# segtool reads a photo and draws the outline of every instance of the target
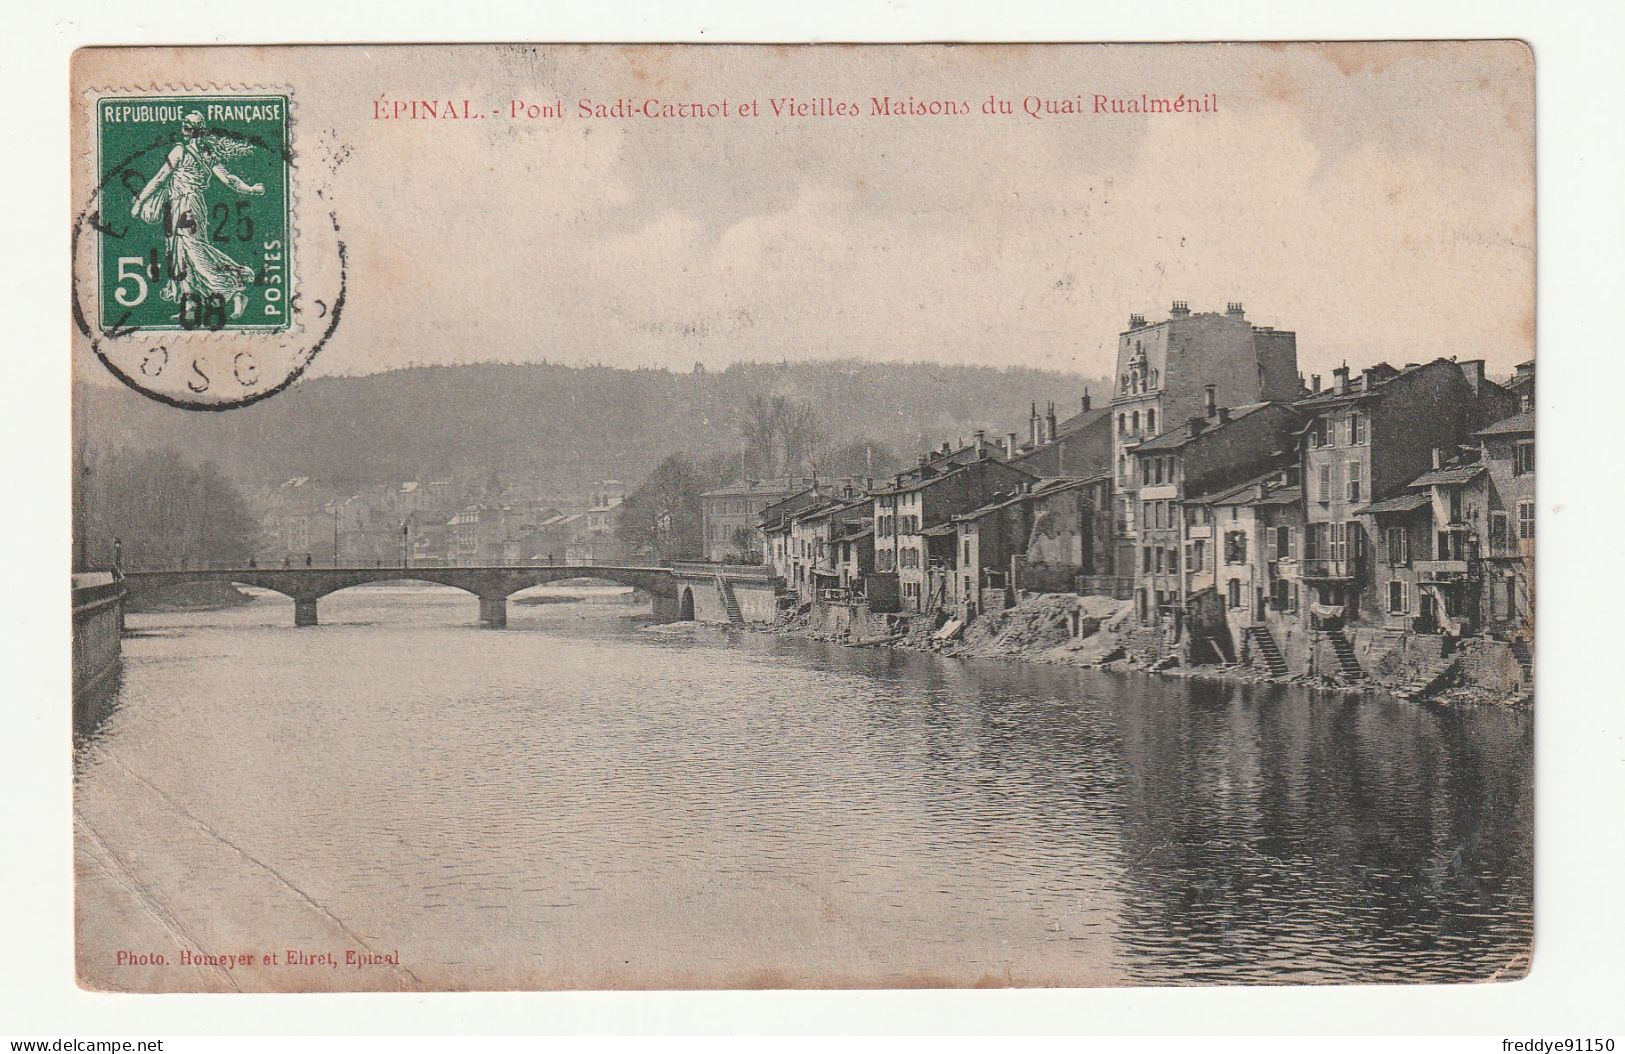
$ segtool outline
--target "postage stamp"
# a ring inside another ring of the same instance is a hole
[[[283,331],[289,328],[290,220],[289,98],[284,95],[144,95],[103,98],[96,105],[96,170],[102,198],[98,246],[99,328],[106,334],[137,327],[145,331]]]
[[[270,398],[295,382],[336,331],[345,301],[346,253],[330,181],[347,148],[341,141],[316,138],[301,157],[298,101],[288,85],[141,78],[80,81],[73,228],[73,317],[79,344],[119,381],[150,399],[182,409],[217,411],[243,407]]]

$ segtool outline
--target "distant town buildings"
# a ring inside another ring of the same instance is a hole
[[[770,507],[795,494],[804,492],[816,482],[810,477],[780,477],[769,479],[741,479],[727,486],[708,491],[701,495],[702,534],[706,560],[722,563],[742,563],[761,560],[761,537],[758,531],[762,514]]]

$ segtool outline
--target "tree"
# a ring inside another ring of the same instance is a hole
[[[784,395],[765,396],[757,394],[747,400],[741,432],[747,455],[762,476],[775,477],[815,468],[818,455],[827,442],[827,436],[817,412],[809,405]]]
[[[121,559],[126,568],[167,568],[214,565],[241,566],[254,551],[259,526],[240,493],[213,463],[193,464],[173,449],[156,451],[104,450],[91,453],[82,504],[87,554],[91,566],[111,567],[114,557],[114,540],[121,542]]]
[[[622,504],[619,531],[622,545],[632,551],[652,551],[659,561],[702,557],[704,552],[701,494],[724,483],[729,460],[724,456],[714,457],[699,465],[686,455],[679,453],[665,458]]]

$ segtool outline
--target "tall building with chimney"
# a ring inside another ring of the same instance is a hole
[[[1112,464],[1117,494],[1117,567],[1129,568],[1140,545],[1138,514],[1142,504],[1133,451],[1142,443],[1208,413],[1208,406],[1234,407],[1267,402],[1291,402],[1302,395],[1297,363],[1295,333],[1249,322],[1240,303],[1228,303],[1225,312],[1192,312],[1185,301],[1174,301],[1167,320],[1151,323],[1142,314],[1131,315],[1127,329],[1120,334],[1111,408]]]

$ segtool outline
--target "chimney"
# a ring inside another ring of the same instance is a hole
[[[1333,376],[1334,380],[1333,389],[1334,394],[1342,395],[1347,392],[1350,370],[1345,360],[1344,364],[1333,370]]]
[[[1244,311],[1242,303],[1238,302],[1228,302],[1226,310],[1226,315],[1230,317],[1240,318],[1244,316]]]
[[[1031,446],[1036,447],[1041,443],[1040,432],[1041,428],[1040,419],[1035,401],[1031,405],[1029,424],[1029,441]]]
[[[1217,411],[1218,422],[1222,424],[1231,421],[1231,410],[1227,407],[1219,407]]]
[[[1433,447],[1431,451],[1431,458],[1432,468],[1436,470],[1441,468],[1443,463],[1443,449],[1440,447]]]
[[[1201,417],[1192,417],[1188,422],[1188,429],[1192,438],[1200,435],[1206,429],[1207,420]]]
[[[1311,375],[1311,390],[1312,394],[1319,394],[1321,390],[1321,375],[1317,374]]]
[[[1183,317],[1190,315],[1190,310],[1187,301],[1180,300],[1172,301],[1172,306],[1170,312],[1170,317]]]
[[[977,429],[973,435],[974,444],[977,457],[982,458],[986,457],[986,437],[985,430],[981,429]]]
[[[1082,412],[1088,412],[1091,408],[1091,399],[1088,387],[1085,387],[1081,400],[1081,408]]]
[[[1485,377],[1484,360],[1470,360],[1457,363],[1475,396],[1480,392]]]
[[[1204,409],[1206,417],[1211,418],[1217,415],[1216,390],[1216,384],[1210,384],[1205,385]]]
[[[1129,319],[1128,328],[1132,330],[1146,327],[1146,317],[1142,314],[1131,314]]]
[[[1017,453],[1018,434],[1014,432],[1006,433],[1005,440],[1007,459],[1014,459]]]
[[[1048,441],[1052,441],[1056,438],[1058,430],[1057,425],[1057,415],[1053,401],[1048,404],[1046,416],[1046,430]]]

